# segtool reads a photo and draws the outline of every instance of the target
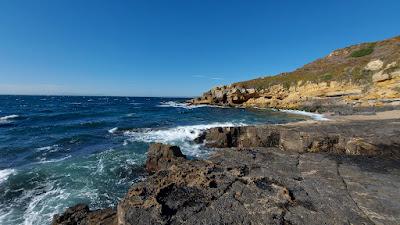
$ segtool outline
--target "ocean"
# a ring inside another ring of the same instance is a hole
[[[132,184],[145,178],[146,174],[143,168],[149,143],[158,142],[173,144],[180,146],[183,152],[191,158],[204,158],[213,151],[191,141],[205,129],[220,126],[241,126],[255,124],[269,124],[284,123],[304,120],[311,116],[315,119],[322,119],[317,115],[290,111],[284,112],[265,109],[248,109],[185,105],[185,98],[109,97],[46,96],[0,96],[0,225],[25,224],[50,224],[54,214],[62,212],[65,208],[81,202],[89,204],[92,209],[116,206],[118,200],[122,198]]]

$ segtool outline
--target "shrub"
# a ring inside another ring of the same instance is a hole
[[[322,75],[321,80],[324,81],[328,81],[332,80],[333,77],[331,73],[326,73]]]
[[[350,56],[353,57],[361,57],[371,54],[374,50],[374,46],[375,46],[374,44],[370,44],[370,45],[364,48],[357,50],[353,52],[352,52]]]

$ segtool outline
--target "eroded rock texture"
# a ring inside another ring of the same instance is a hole
[[[302,152],[325,152],[337,154],[358,155],[378,155],[400,159],[400,124],[398,120],[388,120],[384,122],[380,121],[365,121],[346,123],[337,123],[335,122],[327,123],[284,125],[273,125],[259,126],[216,128],[209,129],[199,136],[195,141],[199,143],[205,143],[205,146],[217,148],[238,147],[277,147],[285,151]]]
[[[282,151],[276,148],[233,148],[221,150],[208,161],[188,161],[158,173],[147,180],[132,187],[118,207],[118,221],[122,224],[397,224],[400,219],[400,197],[398,191],[400,187],[400,167],[397,160],[369,158],[363,156],[339,157],[317,153],[294,153]]]
[[[163,169],[168,169],[171,165],[179,163],[180,161],[185,159],[186,157],[187,156],[183,155],[179,147],[175,146],[167,145],[158,143],[154,143],[149,146],[147,159],[146,164],[146,169],[149,173],[153,173]]]
[[[400,120],[387,120],[378,122],[338,124],[330,124],[326,128],[324,124],[303,126],[295,125],[212,129],[197,139],[220,148],[208,160],[188,160],[181,156],[175,147],[158,144],[150,147],[148,164],[158,165],[158,162],[174,162],[152,167],[155,173],[143,181],[132,186],[117,208],[91,212],[86,206],[82,205],[69,209],[62,215],[55,217],[54,224],[116,224],[123,225],[170,224],[202,224],[206,225],[233,224],[370,224],[400,224],[400,185],[399,140]],[[373,154],[363,149],[373,147]],[[357,153],[346,154],[351,149]]]

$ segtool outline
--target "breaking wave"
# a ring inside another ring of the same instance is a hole
[[[171,107],[178,108],[191,109],[203,107],[210,107],[207,105],[191,105],[187,103],[178,102],[172,101],[168,101],[166,102],[162,102],[156,107]]]
[[[9,123],[13,121],[11,120],[19,117],[19,115],[12,114],[14,115],[11,115],[0,117],[0,123]]]
[[[330,120],[329,119],[325,117],[325,116],[321,114],[308,112],[304,111],[296,110],[279,110],[279,111],[288,113],[293,114],[302,115],[307,116],[315,120],[324,121]]]
[[[10,176],[16,173],[16,170],[14,169],[3,169],[5,170],[0,170],[0,183],[1,183],[7,180],[9,176]]]
[[[193,140],[199,136],[202,132],[208,129],[216,127],[228,127],[241,126],[245,126],[248,124],[242,123],[225,122],[227,123],[215,123],[199,125],[181,126],[176,127],[167,129],[160,130],[150,129],[145,129],[141,131],[125,131],[124,135],[129,137],[129,139],[124,141],[124,145],[128,144],[128,142],[144,142],[148,143],[157,142],[176,145],[180,146],[183,152],[189,156],[198,157],[208,155],[208,150],[201,148],[203,146],[193,143]]]

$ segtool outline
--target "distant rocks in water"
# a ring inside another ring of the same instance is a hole
[[[160,171],[158,170],[163,170],[167,169],[171,166],[187,158],[185,157],[187,156],[183,155],[183,154],[178,146],[174,146],[165,144],[157,143],[152,143],[154,144],[150,144],[150,146],[148,150],[148,154],[146,164],[146,169],[150,174]]]

